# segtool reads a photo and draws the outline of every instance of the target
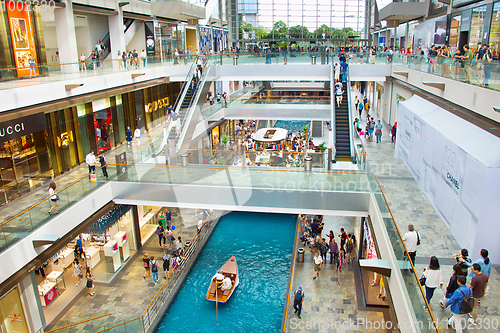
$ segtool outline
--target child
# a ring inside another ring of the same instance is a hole
[[[342,272],[341,267],[342,269],[342,266],[345,262],[345,253],[343,248],[340,248],[339,255],[338,253],[338,258],[335,259],[337,265],[337,269],[335,270]]]

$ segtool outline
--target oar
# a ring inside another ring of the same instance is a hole
[[[219,326],[218,319],[218,295],[217,288],[218,290],[217,282],[215,282],[216,284],[216,316],[217,326]]]

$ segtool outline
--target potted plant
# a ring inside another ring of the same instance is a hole
[[[307,139],[308,141],[308,136],[307,138],[308,133],[309,125],[304,125],[302,129],[304,134],[305,141],[308,142]]]
[[[223,135],[221,139],[221,141],[224,145],[225,149],[227,149],[227,143],[230,141],[230,137],[225,135]]]
[[[327,148],[325,144],[325,142],[321,143],[318,147],[323,154]]]

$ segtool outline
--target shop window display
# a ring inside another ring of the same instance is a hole
[[[113,126],[111,112],[111,108],[106,108],[105,110],[101,110],[93,113],[96,143],[98,152],[104,151],[114,146],[113,130]]]
[[[361,270],[362,274],[362,282],[366,305],[388,307],[387,295],[385,286],[385,278],[380,274],[379,274],[365,270]],[[362,246],[360,259],[378,259],[380,258],[376,244],[374,239],[373,232],[369,218],[365,218],[362,224],[362,233],[360,239]]]
[[[33,183],[40,177],[40,171],[39,164],[35,142],[33,134],[29,134],[16,139],[6,141],[1,144],[0,155],[0,174],[2,187],[6,190],[17,190],[25,187],[29,188],[38,185]]]
[[[19,332],[28,332],[28,329],[26,319],[21,300],[19,291],[17,285],[0,298],[0,332],[4,333]]]
[[[134,229],[131,211],[131,206],[121,205],[116,205],[83,233],[74,239],[43,264],[35,270],[39,293],[46,322],[50,322],[59,315],[61,309],[68,305],[85,287],[85,279],[76,274],[75,265],[84,276],[87,266],[91,268],[97,282],[109,283],[122,267],[127,263],[136,250]],[[107,247],[112,251],[107,253]],[[66,297],[59,297],[64,293]]]

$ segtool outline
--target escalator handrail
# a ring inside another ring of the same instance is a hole
[[[352,106],[351,92],[350,73],[349,68],[348,66],[346,78],[347,100],[348,124],[349,132],[350,150],[350,154],[351,160],[354,156],[355,158],[354,136],[354,132],[353,127],[351,124],[353,123],[352,114],[353,113]]]
[[[177,97],[175,104],[174,112],[179,112],[180,108],[189,89],[192,76],[193,76],[196,62],[196,57],[189,70],[183,85],[181,89],[181,93]],[[166,133],[164,130],[164,137],[160,146],[152,155],[152,158],[159,156],[165,147],[168,141],[169,136],[173,126],[172,121],[170,121],[166,130]],[[184,119],[181,119],[181,123],[182,123]],[[193,94],[192,97],[193,99]]]

